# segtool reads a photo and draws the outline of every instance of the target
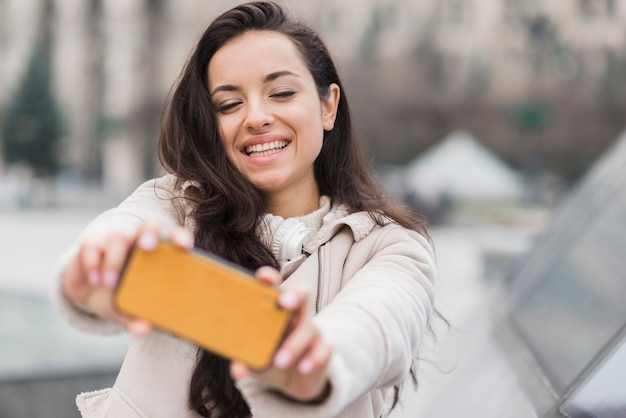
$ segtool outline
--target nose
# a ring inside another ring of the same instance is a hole
[[[267,107],[269,106],[262,100],[248,101],[248,107],[245,122],[246,129],[253,131],[259,131],[271,126],[274,121],[274,117]]]

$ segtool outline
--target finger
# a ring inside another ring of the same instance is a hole
[[[230,365],[230,373],[233,380],[238,381],[247,377],[251,374],[251,370],[244,363],[236,361],[232,361]]]
[[[279,306],[285,309],[293,312],[287,331],[287,333],[291,333],[302,321],[302,320],[308,316],[307,308],[309,296],[308,292],[305,289],[295,286],[289,288],[284,290],[280,295],[278,301]]]
[[[101,270],[102,254],[101,250],[98,246],[86,243],[81,246],[78,256],[78,260],[81,270],[87,279],[88,283],[93,287],[98,286],[102,283],[102,274]]]
[[[316,327],[311,322],[307,322],[299,325],[290,333],[276,354],[274,360],[274,366],[280,369],[285,369],[291,367],[297,361],[299,361],[309,349],[315,340],[319,338],[319,333]]]
[[[112,289],[103,286],[99,286],[91,290],[87,296],[85,304],[89,312],[91,312],[100,317],[116,321],[122,323],[124,323],[126,319],[119,314],[114,310],[113,303]]]
[[[137,242],[138,247],[145,251],[153,251],[157,247],[159,240],[158,234],[152,230],[145,230],[140,233],[138,237]]]
[[[308,353],[298,362],[297,369],[301,375],[309,375],[314,377],[318,374],[323,374],[328,366],[332,353],[332,347],[321,338],[319,338],[312,346]]]
[[[160,227],[161,223],[159,219],[155,217],[148,217],[141,226],[138,232],[137,241],[137,245],[141,248],[146,251],[150,251],[154,250],[157,246],[159,240],[160,232]]]
[[[120,271],[126,260],[131,246],[133,243],[133,239],[126,236],[119,235],[109,239],[107,246],[107,250],[104,254],[103,263],[103,283],[105,287],[111,288],[115,287],[119,278]]]
[[[144,336],[148,334],[152,331],[152,325],[148,322],[144,320],[138,319],[131,319],[129,320],[125,320],[125,325],[128,332],[134,335],[139,337]]]
[[[278,302],[281,307],[288,310],[295,311],[301,309],[305,307],[308,296],[308,292],[304,289],[294,286],[293,286],[284,290],[279,297]]]
[[[282,276],[278,270],[273,267],[269,266],[262,266],[255,271],[256,278],[262,282],[270,285],[277,286],[282,282]]]
[[[183,228],[177,228],[172,231],[169,238],[172,243],[176,246],[185,249],[191,249],[194,245],[194,238],[192,234],[187,230]]]
[[[321,398],[327,396],[329,389],[327,370],[332,354],[332,350],[331,346],[319,338],[312,346],[309,352],[297,363],[297,371],[299,375],[297,385],[300,399],[304,401],[308,401]]]

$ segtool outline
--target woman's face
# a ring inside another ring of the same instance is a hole
[[[295,198],[306,198],[306,194],[316,194],[310,198],[318,199],[319,193],[314,177],[313,164],[322,147],[324,130],[333,129],[339,95],[339,86],[332,84],[327,99],[321,101],[311,74],[292,41],[283,34],[269,31],[251,31],[231,40],[215,53],[208,66],[209,91],[216,114],[223,147],[230,161],[267,199],[286,201]]]

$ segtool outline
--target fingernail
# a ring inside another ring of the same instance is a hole
[[[240,363],[235,362],[235,363],[231,365],[231,376],[237,383],[237,381],[241,380],[249,375],[249,370],[247,367]]]
[[[136,336],[140,337],[148,335],[151,331],[151,327],[149,323],[141,320],[137,320],[130,322],[127,326],[129,332]]]
[[[279,303],[283,308],[292,309],[297,307],[299,302],[299,298],[297,294],[287,291],[280,294],[279,299]]]
[[[142,249],[149,251],[155,249],[158,243],[158,237],[154,232],[150,231],[146,231],[141,235],[139,239],[138,244]]]
[[[290,365],[292,358],[291,353],[285,350],[280,350],[276,355],[274,360],[274,364],[277,368],[281,368],[282,369],[286,368]]]
[[[109,270],[105,272],[104,277],[104,284],[105,286],[110,288],[114,287],[117,283],[118,279],[118,275],[116,271],[112,270]]]
[[[193,237],[188,233],[181,233],[178,237],[179,243],[185,247],[185,248],[189,248],[193,247]]]
[[[279,274],[277,270],[273,267],[269,266],[262,266],[257,269],[257,271],[258,275],[274,279],[279,276]]]
[[[298,365],[298,370],[301,374],[306,375],[312,372],[314,368],[314,364],[312,360],[307,358],[307,359],[302,360]]]
[[[97,286],[100,284],[101,280],[100,273],[97,271],[90,271],[88,274],[88,280],[89,284],[93,286]]]

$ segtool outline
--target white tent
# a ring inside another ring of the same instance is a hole
[[[458,131],[452,133],[435,145],[417,156],[406,168],[406,187],[412,192],[426,199],[433,201],[438,201],[443,198],[454,200],[461,199],[484,200],[514,200],[521,199],[524,191],[523,183],[519,175],[504,162],[484,147],[473,137],[468,132]]]

